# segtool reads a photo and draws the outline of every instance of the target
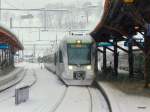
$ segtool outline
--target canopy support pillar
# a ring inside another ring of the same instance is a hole
[[[134,61],[133,54],[133,47],[132,49],[133,44],[133,40],[131,34],[128,39],[129,39],[128,42],[128,55],[129,69],[129,78],[133,78],[134,77],[133,70],[134,69],[133,65]]]
[[[107,57],[106,52],[106,47],[103,47],[103,70],[105,73],[107,66],[107,58],[106,55]]]
[[[114,50],[114,74],[117,78],[118,74],[118,58],[117,45],[117,40],[115,39],[113,40]]]
[[[145,59],[144,71],[145,83],[145,87],[148,87],[148,85],[150,82],[150,24],[148,24],[146,29],[145,32],[144,36],[145,40],[144,38],[144,43],[145,51],[144,49]]]

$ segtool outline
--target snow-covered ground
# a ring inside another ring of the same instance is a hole
[[[139,80],[135,81],[134,80],[129,81],[128,76],[128,71],[120,70],[119,68],[118,72],[120,73],[117,80],[111,80],[111,77],[109,80],[108,74],[102,74],[108,77],[106,80],[102,80],[98,81],[98,83],[104,90],[107,95],[110,102],[112,108],[112,112],[150,112],[150,90],[148,89],[144,89],[144,85],[143,81]],[[101,68],[102,64],[101,59],[99,62],[99,65]],[[125,78],[124,81],[122,81],[123,79],[119,77],[123,77]],[[122,75],[125,74],[125,76]]]
[[[100,93],[98,89],[92,88],[81,87],[77,87],[73,86],[75,87],[68,87],[68,89],[65,97],[62,101],[62,102],[58,108],[57,107],[56,112],[109,112],[106,102],[104,98]]]
[[[100,112],[98,111],[105,112],[109,112],[108,109],[106,102],[99,90],[94,88],[81,87],[71,86],[67,87],[60,81],[59,80],[56,75],[55,75],[43,68],[41,68],[39,64],[24,63],[25,67],[24,71],[25,75],[24,79],[18,84],[17,85],[6,90],[0,93],[0,111],[5,112],[91,112],[92,109],[93,111],[94,112]],[[14,96],[15,92],[15,88],[17,88],[24,85],[32,85],[30,89],[29,98],[30,99],[26,102],[22,103],[18,105],[15,105],[15,98]]]
[[[145,96],[139,95],[138,93],[133,95],[134,94],[128,94],[118,89],[109,82],[105,81],[103,81],[99,82],[99,83],[106,93],[108,97],[109,101],[110,99],[112,109],[113,111],[111,112],[150,112],[150,98]]]

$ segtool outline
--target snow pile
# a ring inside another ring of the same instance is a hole
[[[48,110],[54,107],[51,107],[59,100],[66,87],[58,80],[56,76],[49,72],[45,69],[40,69],[40,66],[37,64],[30,64],[26,63],[26,65],[25,69],[27,69],[26,75],[21,83],[15,87],[8,90],[4,93],[3,94],[5,97],[5,99],[1,101],[0,102],[0,107],[1,111],[6,112],[12,112],[10,111],[17,112],[45,112],[45,110]],[[30,84],[35,80],[34,73],[36,74],[37,78],[37,82],[30,88],[29,95],[29,99],[26,103],[22,103],[22,104],[16,106],[15,103],[15,98],[13,97],[14,95],[15,88],[21,86],[25,84]],[[1,93],[0,96],[1,98]]]

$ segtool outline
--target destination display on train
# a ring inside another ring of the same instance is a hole
[[[80,48],[83,47],[81,48],[86,48],[90,45],[84,44],[72,44],[68,45],[68,47],[73,48]]]

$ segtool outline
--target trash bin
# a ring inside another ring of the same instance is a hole
[[[15,104],[17,105],[23,102],[26,102],[29,98],[29,86],[24,86],[22,87],[16,88],[15,91]]]

